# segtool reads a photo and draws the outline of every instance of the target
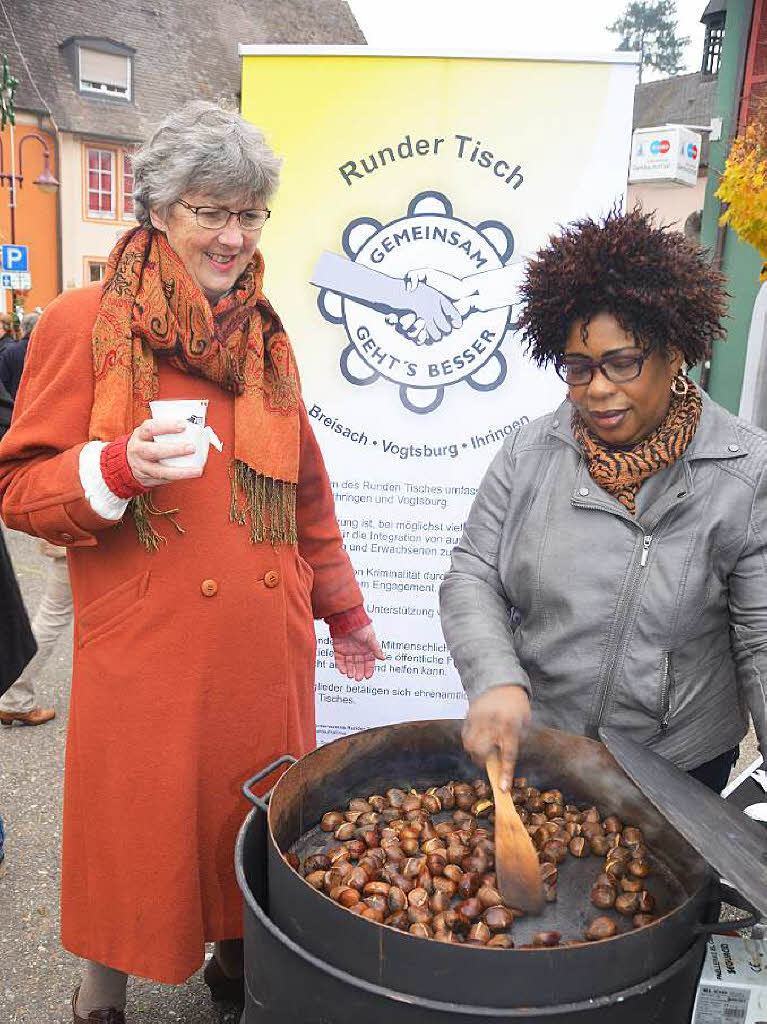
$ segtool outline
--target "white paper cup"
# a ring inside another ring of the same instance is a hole
[[[765,823],[767,823],[767,803],[757,803],[748,806],[744,809],[744,813],[753,820]]]
[[[160,421],[185,421],[185,428],[183,432],[155,435],[154,440],[156,444],[165,445],[194,444],[195,452],[185,455],[170,457],[159,460],[161,465],[168,466],[203,468],[207,460],[210,443],[210,435],[205,426],[205,420],[208,404],[208,400],[157,400],[149,403],[153,419]]]

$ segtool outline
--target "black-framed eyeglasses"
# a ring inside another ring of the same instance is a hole
[[[175,201],[194,214],[198,225],[202,228],[210,230],[221,230],[226,226],[232,216],[236,217],[241,229],[247,233],[261,229],[272,214],[270,210],[249,209],[240,211],[232,211],[224,208],[203,206],[195,207],[180,199]]]
[[[555,367],[557,375],[570,386],[582,386],[590,384],[597,369],[612,383],[624,383],[637,378],[641,373],[646,356],[643,352],[627,351],[612,353],[597,361],[579,356],[563,356],[557,359]]]

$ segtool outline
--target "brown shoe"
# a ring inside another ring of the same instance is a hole
[[[4,726],[11,726],[15,721],[22,725],[33,726],[44,724],[55,718],[55,710],[52,708],[45,708],[35,707],[30,711],[25,713],[0,711],[0,723]]]
[[[73,1020],[74,1024],[126,1024],[126,1020],[124,1012],[113,1007],[105,1008],[101,1008],[90,1013],[87,1018],[80,1017],[77,1013],[76,1004],[80,986],[75,989],[72,999],[72,1004]]]

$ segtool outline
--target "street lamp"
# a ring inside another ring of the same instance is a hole
[[[11,122],[10,136],[11,168],[9,173],[5,173],[4,153],[1,139],[0,141],[0,186],[8,185],[10,190],[11,244],[16,244],[16,225],[15,221],[16,201],[16,189],[22,187],[24,179],[23,172],[23,154],[26,143],[33,139],[42,146],[44,164],[42,172],[32,183],[46,193],[54,193],[60,184],[51,171],[51,154],[47,140],[41,135],[35,132],[31,132],[23,136],[16,148],[14,136],[14,126]],[[15,290],[11,289],[11,309],[15,311]]]

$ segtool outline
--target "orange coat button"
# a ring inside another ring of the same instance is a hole
[[[212,579],[206,579],[201,584],[201,591],[204,596],[211,597],[217,594],[218,590],[218,585],[216,581]]]
[[[267,588],[274,588],[278,585],[279,581],[279,573],[273,570],[267,572],[264,577],[264,583]]]

